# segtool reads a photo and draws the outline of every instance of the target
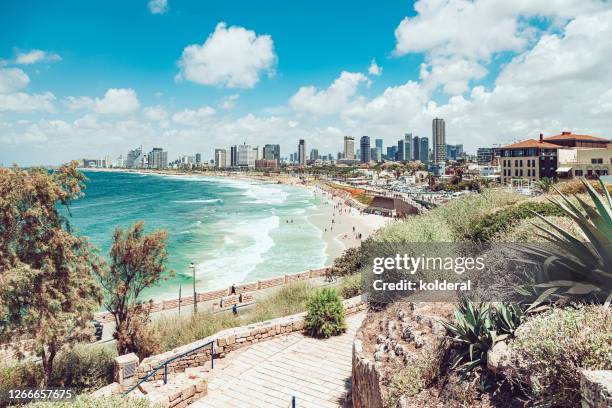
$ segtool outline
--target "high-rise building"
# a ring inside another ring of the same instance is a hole
[[[427,164],[429,161],[429,139],[426,137],[421,137],[420,140],[419,155],[419,159],[422,163]]]
[[[386,156],[387,160],[391,160],[392,161],[396,160],[397,146],[390,146],[386,148],[387,152]]]
[[[360,161],[363,163],[367,163],[371,161],[370,138],[369,136],[362,136],[360,140]]]
[[[408,161],[413,160],[412,144],[413,142],[412,137],[412,133],[406,133],[404,137],[404,138],[405,160]]]
[[[414,136],[412,142],[412,149],[413,159],[416,160],[420,160],[420,140],[419,136]]]
[[[224,149],[215,149],[215,155],[214,162],[215,168],[221,169],[227,167],[227,159],[226,161],[227,151]],[[196,160],[197,162],[197,158],[196,156]]]
[[[446,145],[445,124],[444,119],[438,118],[434,118],[432,123],[433,153],[433,158],[434,163],[446,162]]]
[[[259,147],[254,147],[253,150],[253,154],[254,160],[259,160],[260,158],[260,152]]]
[[[230,147],[230,166],[233,167],[237,167],[238,165],[238,157],[237,153],[238,147],[235,145]]]
[[[136,149],[128,151],[127,158],[126,157],[125,167],[130,168],[137,167],[137,160],[142,154],[142,146],[141,146]]]
[[[255,167],[255,150],[245,143],[238,146],[237,153],[237,167]]]
[[[276,144],[267,144],[264,146],[263,153],[263,159],[270,160],[276,160],[278,165],[279,163],[280,165],[280,145]]]
[[[202,160],[201,153],[196,153],[195,156],[195,161],[196,165],[198,165],[202,163]]]
[[[404,161],[406,160],[405,153],[404,140],[400,139],[399,141],[398,139],[397,145],[396,160],[399,161]]]
[[[382,161],[382,153],[381,149],[377,147],[373,147],[372,149],[371,147],[371,160],[378,162]]]
[[[311,161],[315,161],[319,159],[319,156],[318,149],[311,149],[310,155],[310,159]]]
[[[306,144],[304,139],[300,139],[298,145],[298,164],[304,166],[302,165],[306,165]]]
[[[148,164],[149,168],[160,169],[164,169],[168,167],[168,159],[167,152],[162,149],[164,148],[157,148],[159,147],[151,149],[153,150],[148,154]]]
[[[377,151],[375,155],[373,155],[373,159],[374,159],[379,162],[382,161],[383,151],[383,139],[375,139],[375,147]]]
[[[458,144],[456,145],[446,145],[446,156],[447,160],[457,160],[461,158],[463,154],[463,146],[462,144]]]
[[[355,159],[354,138],[350,136],[344,136],[344,159],[349,160],[353,160]]]
[[[492,162],[496,157],[500,157],[500,147],[493,147],[491,148],[477,148],[477,159],[479,164],[487,164]]]

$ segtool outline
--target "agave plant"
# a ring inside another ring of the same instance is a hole
[[[487,352],[496,342],[504,340],[511,336],[524,319],[524,314],[518,306],[501,302],[492,304],[487,302],[475,303],[463,298],[456,308],[454,314],[456,323],[441,322],[454,341],[460,345],[460,352],[452,363],[451,369],[457,369],[464,374],[468,374],[476,367],[486,365]]]
[[[496,340],[496,335],[490,313],[490,303],[484,303],[476,304],[464,298],[456,308],[454,314],[456,323],[454,324],[443,322],[442,323],[455,342],[459,343],[461,351],[453,362],[451,369],[457,368],[464,373],[468,373],[478,366],[486,364],[486,353],[492,347]]]
[[[553,188],[554,182],[553,178],[543,177],[537,182],[537,186],[542,192],[547,193]]]
[[[589,205],[585,200],[575,195],[577,205],[553,187],[560,194],[560,199],[550,198],[550,200],[578,225],[586,239],[582,241],[574,237],[562,228],[546,219],[539,214],[533,213],[550,228],[534,225],[541,231],[538,235],[553,244],[551,249],[523,245],[518,249],[542,266],[535,275],[533,283],[524,286],[519,290],[522,294],[535,293],[538,297],[530,304],[533,308],[554,297],[569,299],[577,296],[591,300],[602,301],[608,306],[612,297],[612,199],[603,182],[599,179],[603,192],[601,196],[586,179],[580,178],[595,206]]]

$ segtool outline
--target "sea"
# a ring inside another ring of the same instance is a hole
[[[159,285],[148,290],[143,297],[157,300],[177,298],[181,290],[183,296],[189,296],[193,290],[191,262],[195,264],[196,291],[200,292],[222,288],[242,282],[247,282],[322,267],[327,263],[326,246],[320,229],[311,222],[311,216],[321,212],[322,200],[306,188],[257,181],[226,178],[96,171],[84,171],[87,178],[85,197],[70,203],[68,220],[75,233],[87,237],[107,260],[115,227],[126,228],[140,220],[144,221],[146,232],[162,229],[168,232],[168,269],[174,271],[174,277],[167,276]]]

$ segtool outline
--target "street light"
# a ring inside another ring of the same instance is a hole
[[[194,314],[198,313],[197,312],[197,300],[196,287],[195,272],[196,268],[193,262],[191,262],[189,267],[190,267],[192,271],[193,283],[193,296]]]

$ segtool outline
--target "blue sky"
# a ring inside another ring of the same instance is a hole
[[[432,118],[440,116],[447,121],[448,143],[463,143],[469,151],[485,146],[568,129],[609,136],[611,124],[604,118],[612,111],[611,74],[596,67],[610,66],[611,46],[602,40],[611,34],[611,3],[598,0],[518,0],[512,3],[474,0],[366,1],[228,1],[132,0],[128,1],[33,1],[3,2],[0,7],[0,164],[51,164],[82,157],[118,156],[136,145],[166,147],[172,157],[201,151],[209,159],[214,149],[245,141],[251,144],[280,143],[283,156],[292,153],[298,138],[306,138],[308,147],[335,154],[344,135],[381,137],[388,146],[408,132],[430,137]]]

